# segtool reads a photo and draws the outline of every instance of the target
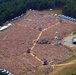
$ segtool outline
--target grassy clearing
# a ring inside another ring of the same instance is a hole
[[[76,56],[72,56],[72,57],[64,61],[63,63],[67,63],[72,61],[76,59]]]
[[[76,35],[76,31],[75,32],[74,30],[73,35]]]
[[[74,61],[73,61],[69,64],[67,64],[56,67],[56,70],[51,74],[49,75],[76,75],[76,60]]]
[[[53,73],[49,75],[76,75],[76,55],[75,55],[70,58],[66,60],[61,64],[63,65],[60,65],[56,66],[54,72],[51,72]],[[73,50],[65,46],[63,47],[66,47],[69,51],[73,52]]]

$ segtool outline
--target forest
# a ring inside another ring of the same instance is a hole
[[[27,10],[31,9],[36,10],[40,10],[41,11],[42,10],[49,9],[52,8],[50,9],[61,8],[62,10],[62,14],[67,15],[71,17],[72,17],[76,18],[76,13],[75,15],[76,9],[75,4],[76,6],[76,0],[0,0],[0,26],[4,24],[2,23],[6,23],[5,22],[10,20],[24,13],[26,13]]]
[[[0,75],[6,75],[8,74],[4,74],[0,72]]]

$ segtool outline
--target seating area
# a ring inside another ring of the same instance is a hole
[[[0,32],[0,60],[2,64],[0,64],[0,68],[4,68],[8,70],[15,75],[24,75],[26,71],[27,74],[25,75],[29,75],[29,72],[31,72],[39,66],[40,66],[44,65],[40,62],[43,61],[45,65],[46,64],[53,62],[53,64],[57,64],[60,63],[65,60],[73,56],[73,54],[66,49],[66,48],[61,45],[57,46],[54,45],[54,39],[56,35],[55,32],[57,31],[58,33],[58,37],[59,35],[60,39],[62,39],[74,30],[76,29],[76,26],[74,22],[71,22],[63,19],[61,20],[65,23],[60,23],[59,20],[60,18],[51,14],[47,12],[41,11],[32,11],[28,16],[26,15],[23,17],[17,20],[15,20],[12,22],[11,23],[12,25],[13,26],[8,29],[2,32]],[[50,44],[39,44],[32,41],[36,40],[37,41],[38,36],[39,38],[38,40],[42,40],[41,42],[44,43],[46,42],[47,43],[47,41],[51,43]],[[34,47],[32,51],[31,50],[32,47]],[[39,37],[40,34],[42,32],[42,33],[40,37]],[[34,56],[30,54],[33,53],[34,55]],[[41,32],[43,31],[41,30],[44,30],[45,29],[45,31]],[[46,40],[44,42],[43,38],[44,39]],[[40,61],[39,62],[39,59],[42,60]],[[38,59],[36,58],[40,58]]]
[[[68,16],[63,15],[59,15],[59,17],[64,19],[69,20],[75,22],[76,22],[76,19],[72,18]]]
[[[30,11],[28,15],[23,17],[24,18],[22,18],[18,20],[13,22],[14,25],[24,26],[22,27],[28,26],[33,29],[39,30],[40,29],[41,30],[45,28],[55,24],[55,23],[59,21],[60,20],[56,19],[56,17],[51,14],[47,13],[48,12],[35,11]]]
[[[50,38],[50,40],[55,38],[56,34],[55,33],[57,30],[58,34],[58,35],[61,39],[65,37],[71,33],[71,32],[75,30],[75,26],[76,27],[74,23],[69,22],[69,24],[66,20],[65,23],[59,24],[56,26],[51,28],[44,32],[43,33],[41,37],[40,36],[40,40],[43,39],[49,40]]]
[[[33,53],[39,58],[43,61],[45,58],[49,63],[53,62],[53,64],[57,64],[62,62],[67,59],[73,56],[73,53],[69,52],[66,48],[60,45],[61,46],[53,46],[49,44],[50,45],[41,45],[37,44],[34,49],[33,51],[35,51]]]

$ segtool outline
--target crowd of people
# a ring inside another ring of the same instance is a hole
[[[27,15],[18,20],[11,22],[12,26],[8,29],[7,29],[0,33],[0,40],[1,38],[0,45],[0,58],[1,58],[0,60],[2,64],[0,64],[1,69],[2,68],[5,68],[11,72],[16,75],[22,75],[24,71],[29,71],[35,68],[40,65],[41,65],[40,61],[39,61],[29,54],[26,54],[26,51],[32,47],[34,42],[32,41],[36,40],[39,35],[40,31],[37,30],[40,28],[42,29],[40,30],[42,30],[49,27],[50,26],[54,25],[59,22],[59,24],[53,27],[48,29],[49,30],[44,31],[39,39],[39,40],[43,40],[44,39],[50,41],[50,44],[43,44],[45,45],[36,44],[36,45],[33,50],[34,51],[32,51],[34,55],[38,57],[41,61],[44,61],[45,58],[50,64],[52,62],[56,64],[59,63],[60,63],[65,60],[71,57],[73,54],[70,52],[64,47],[60,45],[59,46],[55,46],[54,43],[55,42],[54,39],[56,35],[55,33],[57,30],[58,34],[58,37],[61,39],[68,35],[68,34],[74,30],[76,26],[75,25],[73,22],[70,22],[62,19],[62,21],[60,21],[59,17],[56,16],[56,15],[48,13],[48,12],[37,11],[33,10],[34,11],[29,11],[29,13],[27,13]]]
[[[36,11],[34,10],[35,11],[30,11],[27,16],[25,16],[21,19],[17,20],[17,23],[15,20],[14,24],[16,25],[16,24],[21,26],[25,26],[23,27],[28,26],[29,26],[29,27],[34,29],[43,28],[43,29],[55,24],[57,21],[58,23],[58,19],[56,19],[56,16],[55,18],[54,14],[47,13],[45,12]],[[51,11],[50,10],[50,12],[51,12]]]

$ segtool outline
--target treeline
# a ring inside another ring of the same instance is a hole
[[[76,0],[69,0],[67,4],[68,5],[65,5],[62,11],[63,14],[71,17],[76,18]]]
[[[58,8],[63,8],[64,6],[63,13],[64,14],[66,14],[66,12],[69,11],[68,7],[70,5],[69,1],[70,3],[70,0],[0,0],[0,25],[1,25],[7,21],[14,18],[15,17],[16,17],[22,14],[22,13],[26,13],[26,11],[30,9],[37,10],[41,10],[48,9],[53,8],[51,9]],[[68,2],[68,5],[67,4]],[[66,10],[67,8],[67,11]]]
[[[8,74],[1,73],[0,71],[0,75],[6,75]]]
[[[54,8],[58,8],[62,7],[66,4],[66,0],[27,0],[26,5],[27,10],[28,9],[32,8],[31,9],[41,10],[53,8],[54,10]]]
[[[26,6],[23,0],[1,0],[0,3],[1,3],[0,6],[0,25],[1,25],[6,22],[6,21],[11,19],[17,16],[18,16],[23,13],[26,12]]]

